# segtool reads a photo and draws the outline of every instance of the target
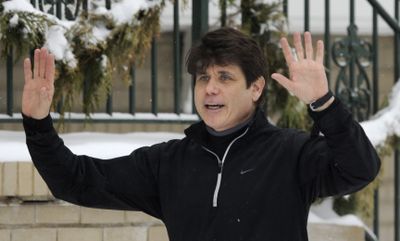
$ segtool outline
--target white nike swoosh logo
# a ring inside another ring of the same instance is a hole
[[[242,170],[240,172],[241,175],[245,174],[254,170],[254,168],[250,168],[252,169]]]

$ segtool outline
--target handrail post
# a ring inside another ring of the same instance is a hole
[[[6,72],[7,84],[7,113],[9,116],[13,116],[13,49],[14,48],[10,47],[7,54],[6,66],[7,66]]]
[[[135,111],[136,104],[135,99],[135,95],[136,77],[135,68],[136,68],[134,64],[132,64],[130,70],[130,74],[131,82],[129,86],[129,113],[133,115],[134,115],[136,110]]]
[[[107,94],[106,107],[106,113],[110,115],[111,116],[113,112],[113,97],[112,90],[113,88],[111,84],[110,89],[107,88],[108,92]],[[111,2],[110,0],[106,0],[105,3],[106,9],[109,10],[111,9]]]
[[[283,0],[282,6],[283,8],[283,13],[286,18],[288,18],[288,0]]]
[[[400,225],[399,220],[400,214],[400,210],[399,206],[400,202],[400,166],[399,168],[400,160],[399,150],[397,147],[394,151],[395,174],[395,221],[394,230],[395,234],[394,235],[394,239],[395,241],[399,241],[400,239]]]
[[[199,40],[203,34],[205,34],[208,30],[208,1],[203,1],[193,0],[192,3],[193,7],[192,14],[192,44]]]
[[[222,0],[220,1],[221,7],[220,5],[221,11],[221,19],[220,17],[221,23],[221,27],[225,27],[226,25],[227,13],[226,9],[227,11],[227,0]]]
[[[304,3],[304,13],[305,17],[304,22],[304,31],[310,31],[310,7],[309,0],[305,0]]]
[[[179,24],[179,1],[174,1],[173,22],[174,26],[173,31],[173,36],[174,58],[174,80],[175,78],[174,87],[174,110],[176,114],[180,114],[181,110],[181,55],[181,44]]]
[[[328,80],[328,84],[330,87],[330,70],[331,66],[330,57],[330,50],[329,52],[330,46],[330,0],[325,0],[325,27],[324,42],[325,47],[324,62],[326,69],[326,75]]]
[[[385,22],[396,32],[400,32],[400,27],[397,21],[390,16],[378,1],[374,0],[367,0],[374,9],[376,9],[376,10]],[[397,1],[398,0],[395,0],[395,4],[398,4]],[[397,11],[396,9],[395,7],[395,11]]]
[[[158,87],[157,60],[158,48],[157,41],[156,37],[153,37],[151,43],[151,112],[155,115],[159,114],[158,113],[158,97],[157,93]]]
[[[192,0],[192,7],[193,5],[192,12],[192,46],[198,41],[200,40],[201,36],[207,32],[208,30],[208,1],[204,1]],[[192,101],[192,113],[196,113],[195,107],[194,105],[194,101]],[[195,81],[193,78],[192,82],[192,86],[193,94],[194,92],[194,85]],[[194,98],[194,94],[193,95],[193,99]]]
[[[379,71],[379,61],[378,50],[379,46],[378,29],[378,16],[377,11],[373,8],[373,35],[372,40],[373,56],[372,67],[373,95],[372,113],[376,113],[378,111],[379,87],[378,77]],[[378,187],[374,192],[373,201],[374,199],[373,219],[373,227],[374,233],[379,239],[379,191]]]
[[[399,151],[397,147],[394,151],[394,161],[395,189],[394,193],[395,197],[394,203],[395,207],[394,222],[394,241],[400,241],[400,165]],[[394,40],[394,78],[394,82],[396,83],[400,77],[399,68],[400,70],[399,61],[400,60],[399,53],[399,49],[400,31],[395,31]],[[399,4],[398,0],[395,0],[394,8],[395,10],[395,18],[398,26],[399,20]]]

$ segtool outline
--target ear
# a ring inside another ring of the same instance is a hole
[[[262,77],[256,78],[258,79],[251,84],[252,94],[252,99],[254,102],[258,102],[257,101],[260,97],[263,92],[266,82],[264,78],[264,77],[260,76]]]

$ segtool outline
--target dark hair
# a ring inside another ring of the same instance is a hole
[[[251,39],[250,37],[239,31],[228,27],[224,27],[207,33],[202,37],[201,42],[191,48],[186,57],[187,72],[194,76],[205,71],[208,67],[215,64],[222,66],[231,64],[235,64],[239,66],[245,75],[247,88],[260,77],[264,77],[267,81],[267,66],[265,58],[261,49],[255,40]],[[259,99],[258,104],[262,101],[264,94],[264,90],[262,95]]]

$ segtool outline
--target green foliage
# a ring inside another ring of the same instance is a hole
[[[129,68],[134,63],[141,63],[146,53],[150,49],[152,39],[159,34],[159,16],[165,2],[161,0],[160,4],[145,10],[141,10],[134,14],[131,23],[117,24],[109,15],[88,13],[83,11],[70,29],[64,34],[71,47],[72,52],[77,62],[77,67],[72,66],[63,60],[56,60],[56,77],[53,107],[62,113],[71,110],[75,99],[80,103],[82,98],[75,98],[83,93],[83,111],[88,115],[96,110],[100,102],[110,92],[114,73],[118,73],[121,78],[127,82],[129,81]],[[46,41],[46,35],[48,27],[58,24],[48,15],[17,11],[15,12],[0,12],[0,39],[2,56],[6,56],[12,48],[17,54],[15,60],[17,61],[21,56],[33,49],[43,46]],[[97,39],[94,32],[98,29],[109,32],[105,39]]]
[[[78,62],[78,68],[77,70],[80,76],[75,76],[76,78],[72,80],[71,76],[64,76],[73,83],[68,84],[79,88],[74,88],[68,87],[68,89],[62,88],[62,92],[66,94],[68,99],[72,98],[73,92],[68,92],[65,90],[78,90],[79,92],[83,91],[83,111],[87,114],[94,111],[99,103],[101,94],[103,93],[107,93],[111,82],[111,75],[108,69],[107,56],[104,54],[107,43],[106,41],[94,41],[93,28],[97,25],[103,24],[108,29],[113,27],[111,21],[103,16],[90,15],[86,18],[81,18],[79,22],[71,28],[69,33],[72,37],[72,46],[74,50],[74,54]],[[69,108],[69,101],[65,107]],[[60,81],[66,83],[65,79]]]
[[[43,45],[45,41],[45,36],[46,28],[54,24],[54,22],[50,20],[43,15],[39,15],[31,13],[25,12],[21,12],[17,13],[11,12],[4,13],[0,12],[0,40],[2,48],[1,51],[1,56],[5,57],[13,48],[16,54],[16,59],[20,58],[24,54],[30,50],[39,47]],[[1,3],[0,6],[4,6]]]
[[[109,56],[112,69],[119,73],[125,81],[129,81],[129,70],[128,66],[135,63],[140,65],[144,59],[146,51],[143,51],[150,49],[153,37],[157,37],[160,30],[159,19],[161,8],[153,8],[155,9],[150,9],[146,12],[142,11],[136,14],[136,18],[138,23],[133,25],[134,27],[128,24],[123,25],[113,31],[109,42],[114,44],[108,45],[105,52]]]
[[[289,95],[287,99],[286,100],[286,104],[281,112],[281,116],[279,120],[278,121],[277,125],[280,126],[299,129],[306,130],[310,130],[312,126],[312,120],[307,113],[307,107],[304,103],[299,101],[296,97]]]
[[[81,90],[81,86],[83,75],[78,72],[78,69],[74,69],[70,68],[67,64],[58,61],[56,64],[56,71],[55,92],[53,100],[53,109],[57,109],[60,108],[60,112],[63,113],[66,111],[70,110],[74,102],[76,96]]]

